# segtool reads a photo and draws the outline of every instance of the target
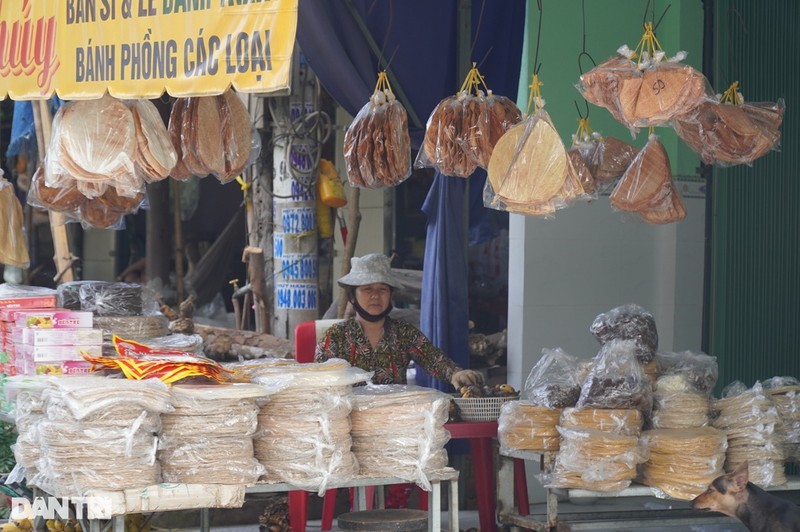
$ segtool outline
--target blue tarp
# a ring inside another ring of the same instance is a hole
[[[390,65],[391,71],[401,88],[422,125],[416,128],[409,115],[409,126],[413,148],[419,148],[424,135],[424,124],[439,101],[458,90],[468,72],[457,72],[457,11],[460,0],[401,0],[391,1],[357,0],[348,1],[300,0],[298,18],[298,42],[306,59],[324,87],[347,112],[355,116],[371,95],[381,66],[347,6],[352,5]],[[485,174],[471,176],[469,180],[437,174],[423,208],[428,220],[422,291],[421,330],[463,367],[469,367],[467,283],[465,193],[469,188],[470,236],[479,239],[491,238],[491,234],[477,224],[488,220],[481,197]],[[522,0],[471,0],[472,48],[471,59],[476,62],[489,88],[516,101],[522,51],[526,1]],[[441,388],[446,387],[422,374],[418,374],[418,383]]]

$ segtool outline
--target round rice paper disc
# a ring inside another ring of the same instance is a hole
[[[249,113],[241,99],[235,92],[229,89],[218,98],[220,106],[219,110],[222,121],[222,127],[225,165],[225,180],[231,180],[241,173],[249,160],[252,149],[252,141],[250,117]]]
[[[505,201],[513,201],[536,204],[548,201],[559,192],[567,176],[567,159],[566,150],[557,131],[545,117],[540,117],[531,130],[497,193],[499,197]]]
[[[195,153],[199,161],[215,176],[223,176],[225,172],[225,160],[223,150],[223,137],[220,114],[216,99],[216,97],[197,97],[196,118],[196,126],[193,133],[196,141],[195,146]]]
[[[513,126],[502,135],[495,145],[490,158],[487,168],[487,174],[493,190],[498,191],[507,173],[513,159],[515,153],[525,131],[526,122],[521,122]]]
[[[635,122],[637,126],[655,126],[663,124],[678,115],[685,114],[698,106],[705,96],[705,80],[704,76],[691,67],[674,63],[662,63],[651,69],[645,70],[635,107]]]
[[[181,137],[183,114],[186,107],[187,100],[184,98],[178,98],[174,103],[171,111],[168,126],[168,131],[171,142],[176,152],[177,161],[170,174],[172,178],[183,182],[187,180],[193,175],[186,165],[181,147]]]
[[[612,205],[619,209],[629,211],[640,211],[649,204],[660,201],[665,195],[669,193],[671,181],[671,171],[668,157],[662,143],[653,135],[625,172],[610,197]]]
[[[80,101],[65,110],[61,120],[61,145],[67,158],[74,164],[74,176],[78,179],[105,179],[109,176],[131,167],[136,149],[136,136],[133,116],[126,104],[106,94],[101,99]]]
[[[141,166],[155,170],[154,174],[147,173],[151,179],[158,180],[166,178],[177,163],[177,153],[170,139],[169,134],[157,109],[153,103],[148,100],[134,100],[132,107],[137,136],[137,144],[138,148],[137,157],[147,162]]]

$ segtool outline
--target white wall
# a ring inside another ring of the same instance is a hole
[[[700,350],[702,307],[704,219],[704,199],[697,191],[697,183],[685,183],[684,201],[688,215],[681,223],[658,226],[623,220],[621,213],[612,211],[607,195],[590,204],[580,204],[556,213],[555,219],[549,220],[513,215],[510,219],[508,365],[508,382],[518,388],[522,386],[532,367],[540,358],[542,349],[560,347],[569,353],[582,358],[592,358],[600,346],[588,330],[597,314],[626,303],[637,303],[653,313],[658,328],[660,350]]]

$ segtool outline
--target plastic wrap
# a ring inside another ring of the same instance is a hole
[[[599,140],[589,162],[589,169],[592,175],[598,184],[605,184],[610,183],[622,176],[633,161],[640,150],[630,144],[610,136],[605,136]]]
[[[156,462],[150,465],[127,465],[116,462],[107,462],[106,468],[89,469],[85,467],[57,473],[50,471],[40,471],[29,476],[28,485],[36,486],[47,492],[60,497],[83,497],[90,489],[114,491],[151,486],[161,482],[160,465]]]
[[[582,408],[636,409],[648,415],[652,408],[652,386],[637,361],[638,344],[632,340],[622,340],[614,339],[605,343],[596,357],[586,379],[583,383],[580,396],[576,406]]]
[[[163,337],[169,334],[168,326],[170,321],[163,315],[159,314],[154,315],[122,317],[95,317],[93,321],[93,327],[104,330],[104,341],[111,342],[114,334],[130,339],[148,342],[153,338],[158,338]]]
[[[446,466],[448,461],[445,446],[451,435],[443,428],[448,416],[450,397],[436,390],[406,385],[392,385],[374,386],[362,387],[354,391],[354,405],[351,418],[352,449],[360,466],[360,473],[372,476],[395,476],[417,484],[427,491],[432,490],[426,473]]]
[[[57,212],[72,213],[77,211],[86,198],[77,187],[77,183],[75,179],[68,175],[57,180],[58,186],[48,186],[45,182],[44,166],[40,166],[34,173],[26,200],[28,205]]]
[[[659,429],[674,429],[698,427],[706,427],[709,423],[710,406],[708,394],[696,391],[686,374],[671,374],[662,376],[657,379],[654,391],[654,404],[651,421],[653,427]]]
[[[655,358],[659,374],[663,376],[672,375],[680,375],[680,380],[669,380],[675,387],[685,383],[686,388],[677,391],[693,391],[710,395],[716,385],[718,377],[718,364],[715,357],[699,352],[687,351],[675,353],[671,352],[658,352]],[[668,381],[663,383],[666,385]]]
[[[728,449],[726,455],[726,468],[732,470],[745,461],[750,462],[750,481],[761,486],[785,484],[786,478],[782,467],[787,456],[786,435],[783,429],[783,423],[776,407],[759,381],[750,388],[738,381],[734,381],[723,389],[722,398],[712,401],[712,410],[716,415],[712,417],[712,426],[726,432],[728,439]]]
[[[526,380],[522,394],[522,399],[530,404],[551,408],[561,408],[574,406],[580,396],[581,386],[579,362],[577,358],[567,353],[560,348],[542,350],[542,356],[531,370]]]
[[[396,98],[392,91],[385,73],[381,73],[376,87],[368,102],[362,107],[345,133],[344,142],[344,154],[348,179],[352,186],[371,189],[398,185],[411,175],[411,149],[406,110]]]
[[[311,389],[321,387],[338,387],[368,382],[372,377],[372,373],[353,366],[341,359],[334,358],[321,363],[304,364],[298,363],[280,365],[262,368],[257,376],[253,376],[253,382],[265,387],[272,394],[288,389]]]
[[[252,439],[239,437],[220,437],[210,432],[211,438],[197,437],[170,445],[160,445],[157,457],[161,465],[162,475],[165,482],[213,484],[254,484],[265,472],[264,467],[255,459]]]
[[[610,195],[610,200],[613,207],[618,210],[638,213],[645,222],[654,224],[673,223],[686,217],[686,211],[679,192],[674,185],[668,156],[657,135],[651,134],[646,145],[635,157]]]
[[[16,196],[13,185],[2,177],[2,170],[0,170],[0,218],[5,226],[0,234],[0,264],[5,264],[25,269],[29,266],[30,260],[24,230],[24,219],[22,207]]]
[[[138,284],[115,282],[90,281],[92,282],[82,282],[78,287],[78,294],[81,310],[92,312],[94,315],[108,317],[133,316],[139,316],[143,314],[143,287]]]
[[[718,98],[707,98],[699,106],[688,113],[676,118],[674,128],[682,140],[701,157],[704,163],[725,166],[743,164],[752,165],[752,162],[773,150],[778,150],[780,145],[780,127],[782,123],[785,107],[784,99],[780,99],[774,103],[743,104],[739,105],[721,103]]]
[[[579,429],[584,429],[628,435],[640,435],[643,425],[644,417],[640,411],[635,409],[613,409],[573,408],[564,408],[558,424],[564,428]]]
[[[134,120],[137,144],[137,149],[134,156],[135,163],[144,171],[144,179],[148,182],[154,182],[166,179],[177,162],[177,154],[158,110],[152,102],[148,100],[139,99],[128,102]]]
[[[614,339],[631,340],[636,341],[636,355],[640,363],[647,364],[652,360],[658,347],[658,333],[653,315],[638,304],[626,304],[597,315],[590,327],[590,331],[600,343],[604,344]]]
[[[501,449],[510,450],[549,451],[558,451],[560,436],[556,428],[562,412],[562,408],[551,408],[534,404],[526,401],[513,401],[503,405],[498,420],[498,438]]]
[[[261,146],[257,136],[253,134],[253,127],[245,106],[237,94],[229,89],[221,95],[177,99],[172,108],[168,126],[168,135],[176,151],[177,159],[175,166],[170,173],[175,179],[185,181],[192,175],[203,178],[212,174],[222,183],[228,183],[241,173],[244,169],[260,152]]]
[[[702,428],[671,430],[651,430],[643,433],[641,441],[649,450],[649,459],[640,467],[642,479],[645,484],[656,488],[667,496],[684,500],[690,500],[706,490],[708,486],[715,478],[723,473],[727,440],[725,432],[708,427]]]
[[[62,399],[75,419],[80,420],[98,411],[120,404],[136,406],[150,412],[169,412],[173,410],[170,393],[167,385],[157,379],[139,380],[115,379],[92,376],[71,376],[56,378],[50,381],[50,385],[43,393],[43,398],[47,401],[51,395]]]
[[[548,113],[542,108],[519,124],[509,129],[496,145],[487,168],[488,177],[484,190],[484,205],[491,208],[535,216],[551,217],[556,210],[569,206],[574,200],[587,198],[585,192],[560,136],[556,130]]]
[[[615,491],[626,488],[637,475],[637,466],[647,460],[648,456],[647,448],[641,444],[638,437],[599,431],[567,429],[559,426],[558,430],[561,435],[560,449],[552,468],[552,474],[543,476],[544,485],[548,487],[579,488],[597,491]]]
[[[506,97],[494,94],[485,86],[484,80],[474,65],[469,72],[459,92],[442,100],[434,110],[427,121],[424,141],[415,163],[415,168],[436,167],[445,175],[464,177],[469,177],[478,166],[489,169],[490,160],[498,142],[506,132],[521,120],[521,113],[514,103]]]
[[[665,61],[664,53],[659,51],[654,54],[642,53],[637,64],[629,59],[633,52],[626,47],[622,47],[619,54],[602,63],[581,76],[577,88],[587,101],[607,109],[621,123],[633,131],[641,127],[651,127],[667,124],[675,117],[686,113],[698,106],[704,97],[711,92],[706,78],[693,68],[679,62],[685,55],[681,53]]]

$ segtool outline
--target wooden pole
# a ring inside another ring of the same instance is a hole
[[[348,207],[348,224],[347,239],[342,260],[341,274],[343,276],[350,272],[351,266],[351,259],[355,252],[361,218],[360,207],[360,189],[356,187],[351,187],[349,192]],[[340,287],[337,305],[337,318],[344,318],[348,302],[345,289]]]
[[[174,256],[176,279],[177,302],[184,302],[185,294],[184,280],[185,274],[183,257],[184,259],[183,238],[181,212],[181,204],[180,185],[177,180],[171,179],[170,184],[173,196],[173,213],[174,249]]]
[[[54,260],[57,272],[54,280],[57,284],[61,282],[70,282],[75,280],[72,266],[76,259],[70,252],[69,243],[66,227],[66,216],[62,213],[48,211],[54,250]],[[40,100],[36,102],[31,102],[32,105],[40,162],[42,165],[48,149],[51,136],[51,117],[47,100]]]

